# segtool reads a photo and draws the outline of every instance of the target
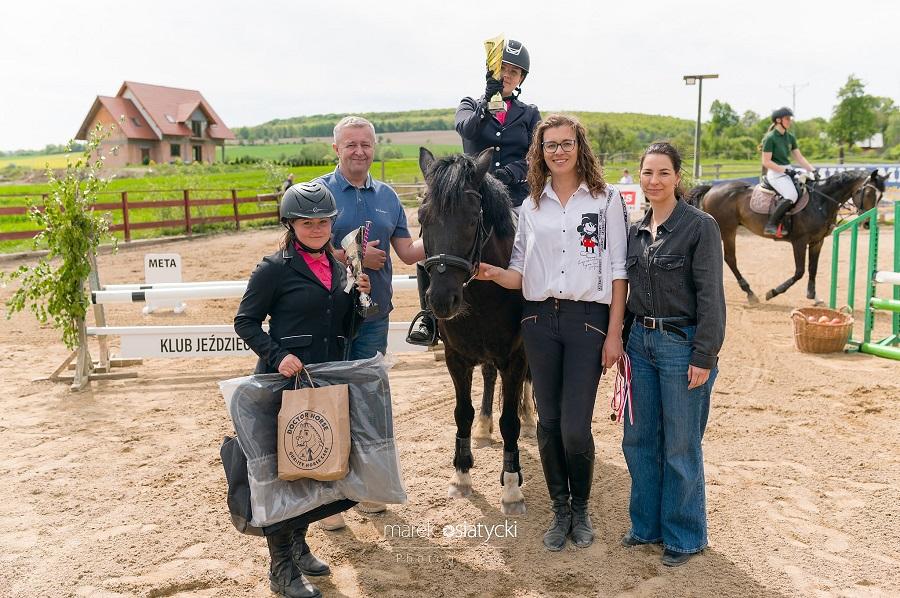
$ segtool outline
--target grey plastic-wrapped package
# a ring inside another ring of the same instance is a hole
[[[311,364],[306,367],[316,385],[348,384],[349,389],[351,444],[348,475],[340,480],[326,482],[307,479],[284,481],[277,478],[277,417],[281,404],[281,392],[294,384],[294,378],[285,378],[280,373],[255,375],[223,381],[219,383],[241,447],[247,459],[251,499],[252,525],[257,527],[268,526],[305,513],[319,506],[345,498],[361,502],[405,503],[407,498],[394,437],[390,390],[383,356],[378,355],[372,359]]]

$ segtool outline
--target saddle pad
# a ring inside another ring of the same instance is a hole
[[[749,206],[752,211],[761,214],[769,214],[775,201],[776,196],[775,192],[764,187],[758,183],[752,190]],[[788,213],[790,215],[796,214],[804,209],[808,203],[809,199],[809,195],[807,190],[803,188],[803,193],[793,207]]]

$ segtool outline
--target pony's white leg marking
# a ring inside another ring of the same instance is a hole
[[[526,508],[524,495],[519,484],[519,473],[503,472],[503,488],[501,498],[501,511],[504,515],[515,516],[520,516],[526,514]]]
[[[469,472],[462,472],[458,470],[455,470],[450,482],[448,490],[448,498],[463,498],[469,496],[472,490],[471,483],[471,476]]]

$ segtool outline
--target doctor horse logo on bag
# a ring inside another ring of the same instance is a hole
[[[286,427],[284,436],[285,450],[290,461],[298,468],[307,470],[319,467],[331,454],[333,446],[333,435],[332,426],[325,416],[318,412],[306,410],[299,413],[292,418]]]

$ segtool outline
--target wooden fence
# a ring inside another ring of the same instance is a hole
[[[181,198],[155,200],[129,201],[129,191],[113,192],[103,192],[98,195],[107,195],[118,196],[116,201],[94,203],[94,209],[102,211],[121,212],[121,224],[110,225],[110,232],[123,232],[125,242],[131,241],[132,231],[142,229],[169,228],[183,228],[185,235],[192,235],[194,227],[205,224],[224,222],[233,222],[236,229],[240,230],[241,222],[249,220],[268,219],[277,219],[280,194],[259,194],[239,198],[238,193],[247,189],[181,189]],[[149,221],[137,221],[130,216],[137,211],[163,208],[181,208],[183,218]],[[227,215],[199,216],[191,213],[191,208],[230,205],[233,213]],[[27,239],[32,238],[41,231],[32,229],[6,232],[0,232],[0,241]],[[26,215],[30,207],[25,205],[0,206],[0,216]],[[249,203],[255,204],[264,210],[250,213],[241,213],[239,205]],[[196,199],[191,197],[192,193],[220,193],[225,197]],[[27,195],[16,194],[14,195],[0,195],[0,199],[12,197],[35,197],[36,194]],[[162,193],[158,191],[132,191],[133,193]],[[45,200],[47,194],[42,194]]]

